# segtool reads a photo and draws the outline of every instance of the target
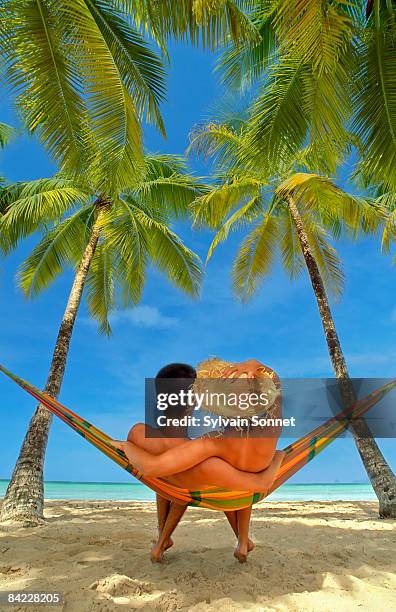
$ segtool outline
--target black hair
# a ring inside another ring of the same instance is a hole
[[[183,363],[170,363],[160,369],[155,378],[155,384],[156,394],[164,393],[168,394],[175,393],[180,393],[180,391],[188,391],[191,387],[195,380],[197,375],[196,370],[191,365]],[[180,409],[180,407],[168,407],[167,413],[177,413]]]
[[[191,365],[183,363],[171,363],[166,365],[160,369],[156,376],[156,380],[160,379],[173,378],[180,378],[191,379],[195,380],[196,376],[196,371]]]

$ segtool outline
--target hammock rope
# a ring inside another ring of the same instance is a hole
[[[111,438],[105,433],[40,390],[0,365],[0,370],[50,411],[121,467],[161,496],[176,503],[204,507],[209,509],[226,511],[242,509],[262,500],[279,487],[319,454],[333,441],[349,427],[351,421],[362,417],[389,392],[396,387],[396,380],[387,383],[346,409],[283,449],[286,455],[273,484],[268,491],[254,493],[243,491],[235,491],[214,487],[200,491],[192,491],[172,485],[159,478],[147,478],[129,463],[123,451],[114,448],[110,443]]]

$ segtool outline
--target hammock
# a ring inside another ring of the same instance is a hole
[[[284,449],[286,455],[273,484],[268,491],[255,493],[239,491],[235,491],[214,487],[200,491],[192,491],[172,485],[158,478],[147,478],[130,464],[123,451],[116,449],[109,443],[110,437],[90,423],[35,387],[9,371],[4,367],[0,365],[0,371],[9,377],[53,413],[88,441],[136,478],[163,497],[176,503],[202,507],[214,510],[229,511],[242,509],[260,501],[274,491],[322,451],[349,426],[351,419],[356,419],[361,417],[390,391],[396,386],[396,380],[389,382],[330,419]]]

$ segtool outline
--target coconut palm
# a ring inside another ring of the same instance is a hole
[[[226,83],[239,86],[250,85],[262,79],[260,92],[253,106],[252,147],[275,168],[281,157],[287,164],[300,148],[310,144],[317,167],[333,173],[348,147],[354,144],[361,163],[361,170],[372,183],[385,182],[388,189],[396,186],[396,101],[394,76],[396,68],[396,4],[390,0],[374,0],[368,3],[367,18],[365,13],[366,3],[355,0],[349,3],[317,0],[302,2],[290,2],[286,0],[256,0],[251,17],[261,35],[261,41],[256,44],[230,45],[220,64]]]
[[[274,260],[279,257],[290,277],[294,278],[306,269],[309,275],[321,318],[330,357],[336,375],[340,382],[340,389],[344,403],[350,406],[356,398],[349,376],[347,366],[332,314],[328,297],[329,290],[338,296],[342,290],[343,276],[338,255],[330,241],[331,236],[337,237],[343,227],[356,236],[360,230],[374,231],[383,220],[383,212],[367,200],[345,193],[328,177],[308,172],[303,168],[310,156],[310,149],[304,151],[293,166],[280,166],[277,175],[269,178],[268,167],[256,165],[256,159],[250,159],[249,125],[242,123],[237,130],[230,125],[213,123],[197,129],[192,136],[191,149],[215,160],[217,182],[211,191],[200,196],[195,203],[196,223],[218,230],[207,255],[210,259],[215,248],[228,237],[231,232],[243,228],[250,228],[242,243],[233,265],[232,274],[235,293],[242,299],[248,299],[254,294],[265,277],[269,275]],[[396,516],[396,480],[364,421],[355,421],[353,429],[355,441],[371,482],[380,502],[380,515],[384,517]]]
[[[124,306],[139,303],[148,265],[152,264],[164,273],[174,285],[194,297],[198,292],[201,275],[200,260],[169,227],[171,220],[186,215],[189,205],[199,193],[200,187],[198,181],[187,174],[184,160],[174,156],[148,155],[127,186],[104,191],[95,168],[79,179],[60,174],[50,178],[12,185],[5,188],[0,196],[5,213],[0,221],[0,232],[7,242],[8,248],[12,248],[23,238],[40,229],[42,236],[30,255],[21,265],[18,275],[20,287],[27,296],[33,296],[44,290],[69,266],[75,269],[74,279],[57,337],[45,390],[50,396],[57,397],[61,388],[73,330],[84,290],[90,315],[99,322],[100,332],[110,333],[109,314],[116,306],[116,289]],[[27,524],[36,524],[43,516],[43,466],[51,415],[42,405],[35,412],[22,445],[18,460],[3,503],[2,519],[22,520]]]

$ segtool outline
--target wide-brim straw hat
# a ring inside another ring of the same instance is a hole
[[[204,403],[201,409],[211,413],[226,417],[235,417],[250,418],[255,415],[270,416],[275,412],[276,407],[275,402],[280,393],[272,377],[264,368],[257,371],[254,379],[249,379],[246,375],[224,378],[225,371],[234,364],[215,357],[213,357],[198,364],[197,369],[197,376],[192,388],[194,392],[198,394],[213,393],[225,393],[228,398],[230,394],[240,394],[244,393],[265,394],[268,403],[265,406],[261,405],[249,405],[243,409],[238,406],[228,404],[224,402],[214,402]],[[242,381],[234,385],[235,377]]]

